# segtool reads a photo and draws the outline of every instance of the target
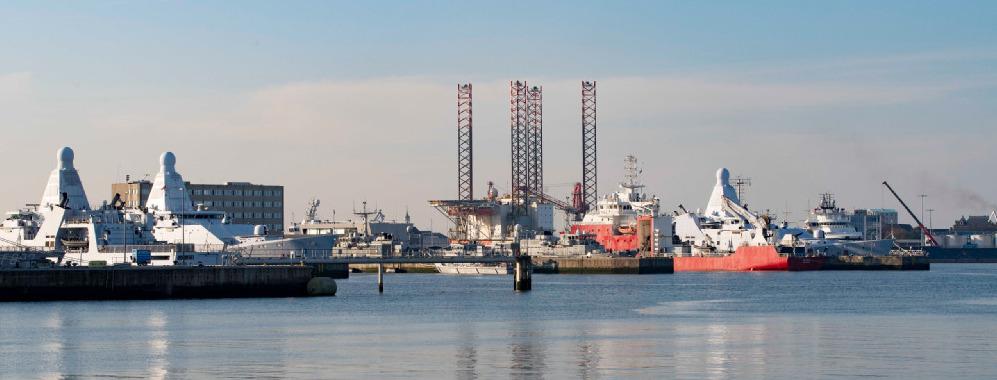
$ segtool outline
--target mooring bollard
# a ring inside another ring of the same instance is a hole
[[[378,288],[379,293],[383,293],[384,289],[383,282],[384,270],[383,263],[378,263],[377,269],[378,268],[377,274]]]

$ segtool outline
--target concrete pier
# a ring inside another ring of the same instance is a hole
[[[839,256],[829,258],[820,270],[930,270],[930,265],[929,258],[925,256]]]
[[[313,274],[314,276],[327,277],[335,279],[342,279],[349,278],[350,269],[348,264],[328,263],[319,263],[313,264],[305,263],[304,265],[312,267],[314,269]]]
[[[313,268],[306,266],[208,266],[204,267],[133,267],[24,269],[0,270],[0,300],[4,300],[137,299],[187,298],[271,297],[308,296],[308,283],[313,277]]]
[[[674,272],[673,259],[666,257],[647,257],[641,258],[629,257],[533,257],[534,270],[538,273],[571,274],[661,274]]]

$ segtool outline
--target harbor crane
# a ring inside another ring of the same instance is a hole
[[[939,245],[934,237],[931,233],[929,229],[924,226],[924,225],[916,215],[907,205],[895,191],[888,183],[887,181],[883,181],[882,183],[893,195],[905,209],[908,213],[915,221],[918,225],[918,226],[927,238],[928,242],[931,246],[938,247]]]

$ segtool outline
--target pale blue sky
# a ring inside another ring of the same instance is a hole
[[[5,175],[26,185],[0,189],[0,206],[6,210],[39,197],[56,147],[74,146],[92,202],[109,197],[109,183],[127,173],[138,175],[154,170],[159,151],[174,150],[179,156],[178,169],[193,181],[247,180],[288,185],[288,214],[302,211],[306,199],[314,195],[341,212],[365,197],[399,216],[408,205],[422,224],[434,216],[424,200],[454,196],[453,84],[470,81],[476,84],[476,185],[480,192],[489,178],[501,184],[508,180],[507,96],[504,81],[523,78],[546,87],[547,183],[568,183],[578,178],[578,80],[600,81],[600,188],[609,192],[619,178],[624,153],[635,153],[646,163],[645,180],[667,205],[705,203],[714,169],[720,165],[755,178],[753,206],[781,211],[787,203],[797,220],[818,192],[835,191],[845,207],[886,207],[878,183],[887,176],[909,197],[925,191],[943,224],[964,213],[982,213],[997,200],[993,145],[997,132],[997,2],[890,1],[566,2],[53,2],[5,2],[0,7],[0,123],[5,135],[0,147],[6,157],[26,157]],[[344,179],[366,177],[357,184],[343,185]]]

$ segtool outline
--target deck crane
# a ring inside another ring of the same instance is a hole
[[[580,183],[576,183],[574,187],[572,199],[571,203],[559,200],[552,196],[544,193],[531,190],[528,191],[529,195],[538,199],[544,202],[549,203],[568,214],[574,221],[580,221],[582,217],[587,210],[587,206],[582,199],[581,190],[582,188]]]
[[[924,225],[895,191],[888,183],[887,181],[883,181],[882,183],[894,196],[905,209],[908,213],[916,222],[921,230],[927,238],[928,242],[931,246],[938,247],[939,245],[935,238],[931,233],[929,229],[924,226]]]

